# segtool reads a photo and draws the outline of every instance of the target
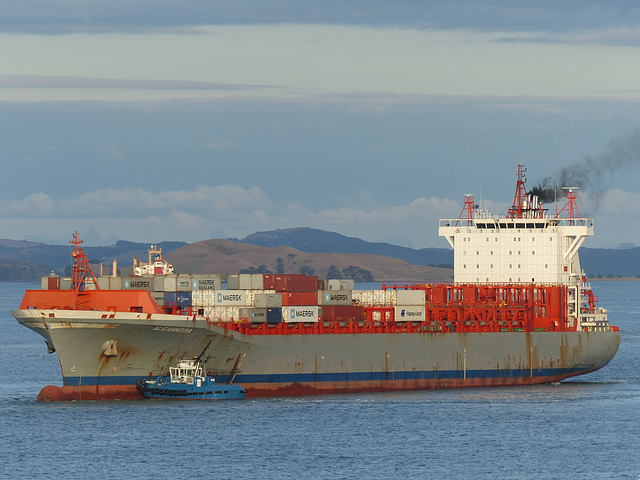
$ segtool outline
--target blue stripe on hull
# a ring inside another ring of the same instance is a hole
[[[461,379],[466,377],[462,371],[454,370],[446,371],[411,371],[377,372],[321,373],[293,374],[235,375],[234,383],[250,387],[254,383],[265,384],[326,383],[378,382],[408,380],[438,380]],[[586,373],[593,369],[577,368],[547,368],[549,369],[499,370],[467,370],[466,379],[481,379],[554,377],[559,376],[563,377]],[[68,377],[64,378],[64,386],[123,385],[135,385],[142,377],[132,376],[86,377]],[[217,379],[218,383],[225,383],[229,380],[229,376],[219,375]]]

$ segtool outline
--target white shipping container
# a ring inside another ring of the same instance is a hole
[[[193,290],[192,293],[192,306],[203,306],[203,296],[202,291],[197,290]]]
[[[387,289],[389,290],[353,290],[352,297],[355,302],[365,306],[385,306],[394,305],[397,299],[396,290]]]
[[[72,282],[72,278],[70,277],[62,277],[61,280],[60,289],[63,290],[70,290],[71,288]]]
[[[239,307],[239,317],[240,321],[245,322],[251,322],[252,315],[254,308],[252,307]]]
[[[409,305],[401,306],[400,305],[395,307],[395,320],[399,322],[405,322],[410,321],[415,322],[426,321],[426,306]]]
[[[352,305],[352,291],[348,290],[325,290],[323,291],[318,291],[318,305]]]
[[[246,306],[246,298],[247,296],[245,290],[219,290],[215,292],[214,306]]]
[[[326,289],[329,290],[340,290],[341,288],[341,283],[340,279],[328,279],[326,282]]]
[[[237,306],[217,306],[213,307],[209,307],[204,309],[204,316],[208,318],[214,322],[227,322],[236,321],[240,316],[239,309],[241,308]]]
[[[401,289],[397,291],[397,305],[425,305],[426,301],[425,292],[424,290],[407,290]]]
[[[192,290],[192,305],[195,306],[206,307],[210,307],[215,305],[215,300],[214,302],[216,291],[214,290]]]
[[[103,277],[105,276],[102,277],[98,277],[97,280],[97,284],[99,289],[104,290],[110,290],[109,277]]]
[[[288,323],[299,322],[318,322],[319,310],[319,306],[288,306],[282,308],[283,321]]]

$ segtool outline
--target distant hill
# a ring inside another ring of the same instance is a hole
[[[52,270],[62,274],[67,266],[73,263],[71,255],[72,245],[51,245],[33,242],[0,239],[0,259],[9,260],[44,266],[48,269],[48,274]],[[140,260],[145,260],[148,256],[148,251],[150,244],[125,241],[117,241],[114,245],[102,247],[83,247],[88,259],[97,264],[102,263],[111,270],[113,259],[117,260],[119,266],[132,265],[133,257],[137,255]],[[162,242],[157,244],[165,254],[188,244],[184,242]]]
[[[636,277],[640,276],[640,246],[628,249],[599,249],[581,248],[579,252],[581,266],[587,275],[625,277]]]
[[[453,250],[449,248],[431,248],[415,249],[384,243],[374,243],[336,233],[304,227],[254,233],[240,240],[241,242],[265,247],[289,246],[307,253],[349,253],[368,254],[399,258],[412,265],[426,265],[453,268]]]
[[[52,271],[46,267],[32,263],[0,259],[0,281],[3,282],[9,281],[28,282],[39,282],[41,277],[48,275]]]
[[[400,259],[375,255],[351,253],[306,253],[288,246],[264,247],[227,240],[209,240],[188,245],[165,256],[177,273],[219,273],[225,276],[229,273],[249,272],[264,273],[273,272],[315,274],[322,278],[337,278],[336,273],[346,278],[353,278],[359,281],[452,281],[452,269],[408,264]],[[366,278],[363,272],[369,272],[371,279]]]

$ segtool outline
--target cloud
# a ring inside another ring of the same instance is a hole
[[[147,212],[162,212],[178,210],[198,210],[210,213],[233,215],[238,212],[269,207],[271,203],[262,190],[254,186],[247,188],[231,185],[222,185],[213,187],[199,185],[190,190],[173,190],[155,193],[141,188],[107,188],[84,193],[74,198],[62,199],[57,205],[49,199],[49,212],[61,211],[67,214],[84,216],[98,214],[111,216],[120,215],[129,216]],[[49,197],[44,194],[34,194],[21,203],[21,213],[38,216],[41,211],[37,208],[28,208],[35,203],[31,198]],[[19,210],[15,206],[6,210],[7,214]]]
[[[590,45],[627,46],[636,47],[640,45],[640,29],[629,27],[617,27],[613,28],[608,28],[592,30],[581,30],[565,32],[540,32],[524,33],[513,35],[507,35],[499,38],[495,41],[510,43],[514,42],[529,43],[548,43],[557,44]]]
[[[282,205],[271,202],[260,188],[225,185],[216,187],[199,186],[190,191],[178,191],[154,193],[141,189],[104,189],[57,201],[42,193],[33,194],[23,199],[0,204],[5,238],[27,238],[58,243],[75,230],[91,233],[91,241],[94,245],[107,244],[119,239],[143,242],[170,240],[194,242],[208,239],[213,231],[224,237],[241,238],[254,232],[279,228],[310,227],[331,231],[372,241],[394,240],[415,248],[430,246],[446,248],[446,244],[438,235],[438,221],[442,218],[458,218],[462,207],[460,202],[438,197],[419,197],[408,202],[385,205],[352,201],[339,208],[314,208],[301,202],[290,202]],[[640,215],[640,194],[615,188],[609,191],[600,201],[596,225],[599,230],[616,229],[615,244],[638,239],[635,223],[626,221]],[[508,205],[485,200],[482,206],[495,214],[504,214]],[[577,200],[582,215],[588,216],[592,200],[586,194]],[[611,240],[599,236],[589,241],[589,246],[611,246]],[[554,206],[547,205],[553,215]]]
[[[77,88],[92,89],[138,89],[145,90],[149,89],[168,90],[231,90],[272,88],[267,85],[251,85],[227,83],[181,80],[146,79],[104,78],[73,76],[28,75],[0,75],[0,88],[66,88],[73,89]]]
[[[18,215],[37,216],[45,216],[50,215],[56,212],[57,206],[50,196],[44,193],[34,193],[21,200],[5,200],[0,203],[0,216],[14,216]]]
[[[102,150],[102,157],[108,160],[122,161],[126,160],[126,159],[122,153],[114,146],[109,146],[111,147],[107,147]]]
[[[232,185],[212,186],[198,186],[191,190],[179,190],[155,193],[144,189],[102,189],[55,201],[45,194],[36,193],[22,200],[0,205],[0,214],[6,222],[17,221],[25,228],[25,220],[15,217],[39,218],[20,235],[41,238],[48,233],[39,229],[54,219],[64,225],[75,224],[97,226],[105,237],[144,241],[157,241],[144,232],[162,232],[162,239],[170,238],[191,241],[205,240],[206,233],[214,230],[227,232],[229,236],[241,237],[259,230],[303,226],[325,229],[333,229],[355,235],[359,232],[367,237],[376,239],[376,232],[398,231],[402,236],[416,227],[437,230],[437,219],[441,216],[457,215],[460,205],[456,202],[438,198],[418,198],[405,205],[361,205],[357,203],[339,208],[316,210],[298,201],[280,205],[274,204],[259,187],[246,188]],[[139,226],[131,230],[131,222]]]

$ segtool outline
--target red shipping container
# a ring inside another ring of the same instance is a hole
[[[304,291],[300,292],[286,292],[282,293],[282,306],[308,306],[312,305],[314,306],[318,305],[318,296],[317,291],[309,292]]]
[[[61,282],[61,281],[60,277],[48,277],[48,289],[51,290],[60,290]]]
[[[276,290],[275,285],[275,279],[276,275],[272,274],[264,274],[263,277],[263,289],[268,290]]]
[[[322,321],[345,321],[352,320],[359,321],[364,319],[364,307],[359,305],[355,306],[354,305],[344,306],[330,306],[326,305],[322,307]]]
[[[274,276],[273,286],[269,289],[273,289],[278,292],[299,292],[318,291],[318,280],[317,276],[310,276],[302,274],[278,274]],[[268,289],[266,283],[263,288]]]

